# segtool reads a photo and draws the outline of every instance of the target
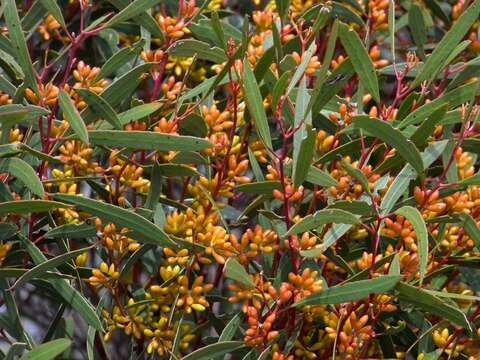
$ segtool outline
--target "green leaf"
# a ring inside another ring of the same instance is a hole
[[[367,280],[361,280],[349,283],[338,285],[312,294],[294,303],[293,306],[298,307],[308,305],[331,304],[336,304],[360,300],[365,298],[371,294],[385,293],[393,289],[401,279],[401,276],[387,275]]]
[[[4,17],[9,33],[9,37],[17,60],[21,67],[25,76],[25,81],[27,86],[33,89],[34,93],[38,93],[38,89],[37,82],[33,66],[33,63],[30,58],[25,38],[22,29],[15,0],[5,0],[1,2],[5,4]]]
[[[136,106],[124,112],[118,114],[119,119],[122,126],[134,121],[141,119],[148,116],[152,114],[161,108],[162,104],[158,102],[149,103]]]
[[[94,225],[90,225],[86,223],[81,223],[79,224],[64,224],[54,228],[50,230],[45,234],[45,238],[58,238],[63,237],[73,239],[83,239],[88,238],[95,237],[97,233],[96,229]]]
[[[212,27],[217,38],[219,43],[220,43],[222,49],[226,51],[227,49],[227,41],[226,41],[224,32],[221,20],[220,19],[217,11],[212,11],[211,16],[211,21]]]
[[[47,161],[53,164],[58,163],[63,163],[60,159],[53,157],[35,149],[34,149],[23,143],[10,143],[8,144],[0,145],[0,157],[7,157],[14,156],[22,152],[26,152],[35,157],[41,160]]]
[[[372,62],[367,51],[361,41],[357,33],[341,22],[339,29],[339,33],[340,39],[347,53],[351,60],[353,66],[360,79],[361,82],[367,92],[371,94],[373,98],[376,102],[380,102],[379,88],[378,81],[373,63]]]
[[[320,169],[312,165],[311,165],[308,170],[305,180],[310,183],[324,187],[338,186],[338,183],[335,178],[334,178],[327,172]]]
[[[437,0],[425,0],[425,4],[432,12],[434,14],[442,20],[447,26],[451,26],[451,21],[450,17],[446,14],[443,8],[439,5]]]
[[[42,276],[45,272],[49,271],[66,262],[69,260],[74,258],[88,250],[92,248],[92,246],[86,248],[80,249],[63,254],[48,260],[36,266],[25,273],[19,278],[16,281],[12,286],[12,289],[26,283],[32,279]]]
[[[281,18],[284,18],[286,14],[289,7],[289,0],[275,0],[275,4],[279,14]]]
[[[243,313],[239,312],[227,323],[219,337],[218,342],[230,341],[234,336],[242,321]]]
[[[471,331],[471,327],[468,320],[465,315],[460,309],[447,304],[434,295],[421,288],[415,287],[402,282],[397,284],[396,289],[399,293],[399,298],[404,301],[413,305],[427,312],[448,320],[455,324]]]
[[[331,30],[322,64],[319,70],[318,74],[313,90],[312,95],[310,99],[307,107],[306,112],[309,112],[313,107],[320,95],[326,80],[328,71],[333,57],[336,45],[338,34],[339,21],[336,18],[333,24]]]
[[[153,211],[157,208],[158,201],[161,194],[162,183],[162,179],[159,167],[160,166],[157,161],[155,161],[152,169],[150,179],[151,177],[151,182],[147,197],[144,204],[144,207]]]
[[[312,133],[307,133],[307,125],[311,128],[312,122],[312,118],[311,113],[307,113],[304,117],[306,107],[310,97],[307,88],[307,81],[306,77],[303,77],[298,88],[295,103],[294,121],[293,126],[296,130],[293,136],[293,173],[295,173],[297,165],[304,167],[310,164],[299,164],[299,159],[301,152],[301,145],[304,140],[310,142],[313,140],[311,139]],[[306,154],[309,158],[313,157],[313,147],[312,149],[308,149]],[[304,152],[307,149],[303,149]]]
[[[21,67],[17,62],[15,58],[15,57],[0,49],[0,65],[7,75],[8,74],[13,80],[13,78],[21,80],[24,79],[25,76]]]
[[[461,184],[464,185],[468,186],[469,185],[480,185],[480,172],[477,172],[476,174],[466,178],[461,181]]]
[[[207,43],[193,39],[185,39],[174,42],[168,49],[167,52],[173,55],[183,57],[192,57],[196,54],[198,59],[210,61],[216,64],[226,62],[227,58],[224,52],[220,48],[216,47],[212,47]]]
[[[417,174],[411,165],[407,164],[396,177],[390,186],[382,200],[380,206],[382,210],[382,214],[387,214],[395,205],[397,201],[405,192],[408,188],[410,182],[417,178]],[[425,168],[427,168],[442,154],[447,144],[447,140],[444,141],[436,142],[427,147],[421,156]]]
[[[146,63],[137,66],[117,79],[106,88],[100,95],[101,98],[108,102],[111,107],[115,107],[131,95],[131,94],[138,86],[143,79],[143,74],[148,71],[155,64],[151,63]],[[81,112],[83,120],[88,124],[97,118],[92,108],[88,107]]]
[[[338,209],[350,212],[354,214],[364,216],[368,215],[372,213],[372,206],[365,201],[357,200],[338,200],[329,205],[329,208],[334,209]]]
[[[314,40],[302,56],[302,60],[301,62],[296,69],[289,84],[286,91],[286,95],[290,94],[291,90],[295,87],[299,80],[305,75],[305,71],[313,54],[315,44]]]
[[[127,227],[130,231],[133,238],[139,241],[150,244],[162,246],[175,246],[175,244],[163,230],[140,215],[117,206],[91,199],[81,197],[76,195],[56,194],[54,198],[74,205],[79,209],[99,217],[106,222],[112,222],[120,227]]]
[[[66,208],[70,206],[59,202],[52,201],[40,200],[17,200],[13,201],[4,202],[0,203],[0,214],[7,214],[11,213],[14,214],[25,214],[39,212],[47,212],[54,209],[61,208]]]
[[[58,21],[63,28],[66,28],[66,24],[64,18],[62,14],[62,10],[57,3],[56,0],[40,0],[40,2],[45,9]]]
[[[87,331],[86,344],[87,359],[90,360],[95,360],[94,353],[94,349],[95,335],[96,331],[93,327],[89,326]]]
[[[34,348],[22,357],[21,360],[54,360],[57,356],[61,354],[71,346],[71,340],[65,338],[63,339],[56,339],[46,343],[40,345]]]
[[[464,229],[471,239],[474,241],[477,248],[480,248],[480,229],[477,225],[477,224],[476,220],[472,218],[472,216],[466,213],[462,212],[458,214],[458,217],[462,220],[462,225]]]
[[[254,75],[247,63],[244,67],[243,76],[243,86],[246,103],[251,115],[255,122],[255,126],[259,136],[267,149],[272,149],[272,144],[269,126],[263,103],[263,99]]]
[[[435,47],[434,51],[432,53],[428,58],[421,70],[413,82],[411,83],[410,88],[415,88],[420,85],[423,81],[433,79],[436,73],[441,70],[444,65],[445,61],[449,56],[452,50],[463,38],[474,22],[478,19],[480,12],[480,0],[476,0],[472,5],[468,7],[456,21],[452,27]]]
[[[321,111],[336,95],[352,77],[355,73],[351,60],[348,58],[340,64],[328,77],[321,89],[317,99],[313,105],[312,110],[314,114]]]
[[[271,108],[273,111],[277,111],[278,102],[283,94],[288,83],[289,78],[291,74],[288,70],[279,78],[274,87],[272,93],[272,99]]]
[[[476,93],[478,96],[478,81],[474,81],[474,82],[463,85],[443,95],[438,97],[434,100],[423,105],[411,112],[398,124],[397,128],[401,130],[411,125],[421,123],[434,111],[443,105],[448,104],[448,108],[454,108],[471,99]]]
[[[436,296],[451,299],[463,300],[468,301],[480,301],[480,297],[478,296],[469,295],[458,293],[450,293],[443,291],[438,291],[427,289],[423,289],[426,291]]]
[[[395,213],[404,217],[411,223],[415,231],[418,244],[417,247],[418,248],[419,260],[420,286],[422,284],[425,276],[428,262],[428,234],[425,222],[419,210],[413,207],[409,206],[405,206],[401,208],[396,210]]]
[[[225,355],[223,354],[231,353],[236,350],[240,348],[245,346],[243,341],[227,341],[225,342],[220,342],[205,346],[190,353],[183,358],[183,360],[210,360],[218,356]]]
[[[396,58],[395,37],[395,1],[393,0],[389,0],[388,13],[388,24],[390,47],[390,52],[392,57],[393,63],[394,65],[396,62]]]
[[[89,131],[89,137],[92,144],[115,147],[125,147],[133,149],[165,151],[193,151],[202,150],[213,146],[208,140],[189,136],[183,136],[152,132],[138,131],[97,130]]]
[[[78,111],[75,106],[70,97],[64,90],[60,90],[58,97],[60,109],[63,111],[65,117],[69,123],[73,130],[80,140],[88,144],[88,134],[87,129]]]
[[[397,150],[397,151],[405,160],[411,164],[418,174],[422,174],[424,169],[422,159],[418,150],[415,145],[398,130],[394,128],[388,123],[375,118],[371,118],[367,116],[356,116],[352,121],[354,126],[357,128],[363,129],[373,136],[378,138],[385,142]]]
[[[207,126],[203,117],[195,113],[191,113],[183,119],[180,123],[178,127],[178,131],[180,135],[188,135],[196,137],[208,137],[208,130]]]
[[[151,8],[160,2],[160,0],[137,0],[132,2],[113,17],[103,26],[106,27],[110,27],[114,25],[142,14],[147,10]]]
[[[408,12],[408,16],[410,31],[411,29],[413,39],[415,43],[420,49],[421,53],[423,53],[423,46],[427,41],[427,32],[423,14],[422,13],[421,9],[417,4],[413,3],[410,8]],[[424,59],[424,57],[421,58]]]
[[[416,145],[424,145],[427,141],[429,137],[434,131],[436,126],[444,117],[446,113],[447,109],[447,104],[445,104],[434,110],[428,118],[423,122],[421,124],[415,131],[410,138],[414,143]]]
[[[359,223],[358,219],[354,215],[349,212],[337,209],[324,209],[316,212],[303,218],[297,223],[293,225],[290,229],[285,235],[286,237],[307,231],[330,223],[343,224],[355,224]]]
[[[79,88],[75,90],[85,101],[95,114],[109,122],[113,127],[117,129],[121,129],[122,125],[117,114],[107,101],[92,91],[88,89]]]
[[[96,330],[103,331],[102,324],[92,305],[81,293],[71,286],[68,282],[63,279],[48,279],[46,280],[51,286],[53,291],[61,297],[63,301],[77,311],[81,315],[85,322],[95,328]],[[37,246],[27,238],[22,235],[18,235],[27,251],[35,264],[39,265],[47,261],[47,259]]]
[[[208,160],[197,152],[189,151],[180,151],[176,153],[176,154],[170,161],[171,163],[182,164],[208,164]]]
[[[277,189],[281,189],[281,185],[279,181],[256,181],[256,182],[241,184],[236,186],[235,189],[236,191],[241,192],[257,194],[262,194],[271,195],[273,190]]]
[[[255,288],[255,285],[246,271],[243,265],[242,265],[234,258],[229,258],[225,264],[224,271],[224,275],[229,278],[233,280],[250,288]]]
[[[294,187],[296,188],[301,185],[306,178],[311,166],[311,160],[312,160],[315,147],[316,136],[316,132],[312,130],[311,126],[307,126],[306,130],[307,134],[302,140],[300,144],[298,158],[297,158],[293,168],[293,175]]]
[[[43,186],[39,179],[37,175],[30,165],[24,161],[18,158],[9,158],[0,162],[0,172],[6,172],[11,174],[24,183],[26,187],[30,189],[34,194],[40,197],[44,195],[44,191]]]
[[[237,27],[233,26],[226,22],[222,22],[219,24],[214,25],[215,20],[207,18],[202,18],[197,22],[191,23],[188,27],[196,38],[200,40],[217,46],[223,48],[224,45],[218,36],[216,32],[215,27],[221,26],[226,40],[232,38],[237,45],[242,39],[242,33]],[[242,54],[246,53],[242,50]]]
[[[390,265],[388,275],[400,275],[400,261],[398,253],[395,253],[395,255]]]
[[[153,35],[161,40],[164,40],[164,35],[157,21],[150,15],[144,11],[133,17],[134,21],[143,28],[144,28]],[[120,10],[124,10],[128,6],[132,4],[129,0],[109,0],[109,2],[113,4],[116,8]],[[157,1],[158,4],[161,1]]]
[[[137,57],[144,43],[142,40],[130,47],[123,48],[114,54],[107,60],[105,62],[101,68],[100,72],[96,75],[95,79],[98,80],[109,76],[116,73],[123,65]]]

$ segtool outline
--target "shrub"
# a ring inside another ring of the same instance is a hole
[[[52,359],[58,356],[71,359],[319,359],[479,359],[480,285],[480,201],[478,95],[480,1],[400,1],[386,0],[325,2],[301,0],[252,1],[60,0],[2,0],[0,99],[0,278],[2,293],[0,323],[1,348],[8,359]]]

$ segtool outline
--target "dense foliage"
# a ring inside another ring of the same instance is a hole
[[[346,0],[342,1],[286,0],[267,1],[196,0],[2,0],[0,46],[0,341],[1,357],[7,359],[209,359],[480,359],[480,172],[479,74],[480,68],[480,0]]]

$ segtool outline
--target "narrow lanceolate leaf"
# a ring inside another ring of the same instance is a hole
[[[63,28],[66,28],[66,24],[64,18],[62,14],[62,10],[61,9],[57,3],[56,0],[40,0],[40,2],[45,9],[58,21]]]
[[[409,10],[408,15],[409,25],[412,35],[414,41],[417,46],[423,51],[422,47],[427,41],[427,33],[423,14],[420,7],[416,4],[412,4]]]
[[[162,246],[176,246],[173,242],[163,230],[143,217],[135,213],[114,205],[74,195],[60,194],[56,194],[55,199],[73,204],[79,209],[99,217],[106,222],[112,222],[120,227],[127,227],[131,232],[132,238],[145,243]]]
[[[244,65],[243,84],[245,97],[249,111],[255,123],[255,126],[261,140],[268,149],[272,149],[271,137],[267,117],[263,105],[263,101],[258,84],[253,73],[248,64]]]
[[[409,285],[402,282],[397,284],[396,289],[399,293],[399,298],[404,301],[413,305],[425,311],[450,321],[455,324],[467,329],[471,330],[471,327],[467,318],[463,312],[458,308],[447,304],[434,295],[423,289]]]
[[[103,326],[92,305],[83,295],[63,279],[47,279],[47,282],[52,286],[52,291],[59,295],[63,300],[64,303],[75,309],[85,322],[95,328],[96,330],[103,331]],[[31,258],[36,265],[40,265],[48,260],[36,245],[27,238],[20,234],[19,237]]]
[[[229,258],[225,264],[224,273],[225,276],[239,283],[251,288],[255,288],[255,285],[243,266],[234,258]]]
[[[408,188],[409,184],[417,177],[417,174],[411,165],[407,164],[396,177],[384,196],[380,205],[383,214],[389,213],[397,201],[405,192]],[[443,152],[449,140],[445,140],[443,141],[439,141],[429,145],[421,155],[424,167],[429,167]]]
[[[224,355],[232,352],[240,348],[245,346],[243,341],[226,341],[224,342],[220,342],[208,345],[193,352],[184,357],[183,356],[183,360],[210,360],[218,356]]]
[[[295,188],[301,185],[305,179],[310,169],[312,159],[314,151],[316,138],[316,132],[308,125],[306,128],[306,135],[301,141],[299,149],[299,153],[293,168],[293,179]]]
[[[48,260],[36,266],[28,271],[19,278],[16,281],[12,286],[12,289],[26,283],[32,279],[37,278],[41,278],[42,275],[47,272],[66,262],[89,250],[91,247],[85,248],[69,252],[58,256]]]
[[[461,213],[457,215],[460,217],[464,229],[470,238],[474,241],[476,246],[480,248],[480,229],[477,225],[476,221],[472,218],[472,216],[466,213]]]
[[[278,181],[257,181],[257,182],[242,184],[235,186],[236,191],[241,192],[257,194],[271,194],[273,190],[277,189],[281,189],[281,183]]]
[[[69,207],[69,205],[62,203],[54,201],[40,200],[18,200],[5,202],[0,203],[0,214],[23,214],[39,212],[47,212],[54,209],[60,208],[64,208]]]
[[[33,193],[38,196],[43,196],[44,192],[43,186],[32,167],[24,161],[18,158],[10,158],[0,161],[0,173],[5,172],[10,174],[18,179]]]
[[[137,0],[132,2],[117,14],[108,21],[105,25],[105,27],[110,27],[121,22],[128,20],[143,13],[147,10],[151,8],[160,2],[160,0]]]
[[[291,75],[290,71],[286,71],[278,80],[275,84],[275,85],[272,92],[272,100],[271,107],[273,111],[277,111],[278,102],[283,94],[288,83],[288,81]]]
[[[309,62],[313,54],[315,45],[315,41],[313,41],[309,48],[307,50],[302,56],[302,60],[298,67],[296,69],[292,77],[292,79],[288,87],[287,86],[286,94],[288,95],[291,91],[295,87],[297,83],[304,75]]]
[[[34,92],[38,93],[38,88],[33,66],[33,63],[30,58],[25,38],[22,29],[15,0],[3,0],[1,5],[5,4],[4,12],[3,14],[8,30],[11,43],[15,54],[25,76],[26,85],[34,90]]]
[[[319,70],[319,73],[313,89],[312,95],[309,101],[305,114],[311,110],[313,106],[317,101],[327,77],[327,73],[330,66],[331,61],[333,57],[336,45],[338,34],[339,21],[340,20],[336,19],[333,24],[331,30],[322,64]]]
[[[63,339],[56,339],[46,343],[40,345],[34,348],[25,355],[21,357],[21,360],[54,360],[57,356],[61,354],[71,346],[71,339],[61,338]]]
[[[242,321],[243,313],[239,312],[231,319],[225,327],[220,335],[219,340],[219,342],[228,341],[230,341],[234,336]]]
[[[128,123],[148,116],[152,114],[158,110],[162,107],[162,103],[158,102],[153,102],[151,103],[143,104],[132,108],[124,112],[118,114],[122,126],[128,124]]]
[[[341,210],[337,209],[326,209],[324,210],[320,210],[313,214],[305,217],[295,224],[290,229],[285,235],[286,236],[294,235],[300,233],[331,223],[342,224],[355,224],[359,223],[358,219],[352,214],[346,211]]]
[[[472,5],[468,7],[456,21],[452,27],[435,47],[434,51],[432,53],[428,58],[421,70],[410,86],[413,89],[420,85],[423,81],[432,79],[437,72],[442,70],[442,67],[445,65],[445,61],[449,56],[452,50],[463,38],[474,22],[478,19],[480,12],[480,0],[476,0]]]
[[[191,57],[197,54],[197,58],[200,59],[210,61],[216,63],[222,63],[228,60],[223,50],[217,47],[212,47],[207,43],[193,39],[186,39],[184,40],[180,40],[174,43],[168,48],[167,52],[172,55],[184,57]]]
[[[71,127],[80,140],[88,144],[88,133],[85,125],[78,111],[74,105],[70,97],[64,90],[60,90],[59,96],[58,97],[60,109],[63,111],[65,117],[69,123]]]
[[[117,130],[122,128],[122,124],[121,124],[117,114],[107,101],[92,91],[88,89],[75,89],[78,93],[85,101],[95,114],[96,116],[104,119],[114,126]]]
[[[294,303],[293,306],[298,307],[308,305],[331,304],[336,304],[360,300],[372,294],[384,293],[393,289],[401,279],[401,276],[387,275],[367,280],[361,280],[349,283],[338,285],[310,295]]]
[[[64,224],[54,228],[50,230],[45,234],[45,238],[55,238],[64,237],[72,239],[77,238],[83,239],[91,237],[95,237],[97,233],[94,225],[90,225],[86,223],[75,224],[74,223],[70,224]]]
[[[98,80],[106,77],[116,73],[123,65],[132,60],[138,55],[144,44],[144,41],[140,40],[131,47],[126,47],[120,50],[113,55],[107,60],[105,62],[101,68],[100,72],[96,75],[95,79]]]
[[[353,125],[357,128],[367,131],[370,135],[378,138],[395,148],[401,157],[411,164],[418,174],[422,174],[424,167],[420,154],[415,145],[398,130],[394,128],[387,122],[375,118],[371,118],[367,116],[358,116],[353,119]]]
[[[114,147],[124,147],[133,149],[144,150],[171,151],[197,151],[212,147],[212,144],[206,139],[189,136],[180,136],[154,132],[138,131],[99,130],[89,131],[89,139],[92,144]]]
[[[425,276],[428,260],[428,234],[425,222],[420,212],[416,208],[409,206],[405,206],[395,211],[395,213],[398,215],[404,216],[412,225],[415,231],[418,244],[417,243],[419,258],[419,262],[420,284],[422,284]]]
[[[318,185],[323,187],[338,186],[338,183],[336,179],[332,177],[329,173],[323,170],[321,170],[316,167],[312,165],[310,165],[305,180],[313,184]]]
[[[347,53],[350,58],[355,71],[358,75],[365,90],[372,95],[373,99],[378,102],[380,101],[379,88],[378,81],[373,63],[366,49],[362,43],[357,33],[353,30],[349,29],[347,25],[340,23],[339,32],[340,39]]]
[[[464,179],[460,182],[463,185],[480,185],[480,172],[475,173],[477,174],[471,176]]]

